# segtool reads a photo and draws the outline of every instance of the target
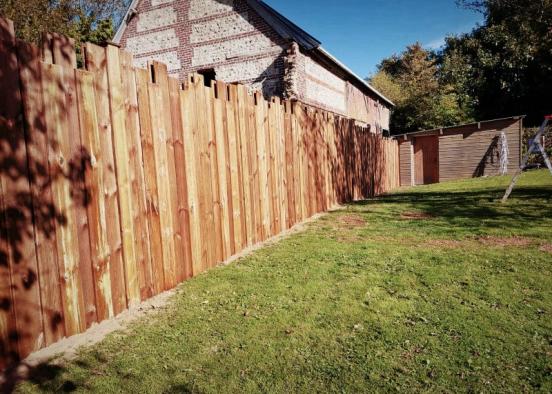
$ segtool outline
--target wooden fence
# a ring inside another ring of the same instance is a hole
[[[249,96],[246,86],[217,82],[206,88],[201,75],[191,75],[185,85],[168,76],[166,65],[154,62],[146,69],[133,69],[131,55],[114,46],[100,47],[87,43],[83,48],[84,69],[78,69],[73,40],[49,33],[40,48],[15,39],[12,22],[0,19],[0,278],[0,364],[5,365],[68,336],[82,332],[95,323],[115,316],[128,308],[218,264],[247,247],[263,241],[320,212],[340,204],[386,192],[398,185],[398,149],[396,143],[355,125],[354,121],[295,102],[267,101],[258,93]]]

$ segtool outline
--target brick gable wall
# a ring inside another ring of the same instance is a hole
[[[171,74],[183,80],[187,74],[204,69],[214,68],[218,78],[227,82],[242,82],[248,84],[252,90],[261,90],[266,97],[283,95],[284,56],[287,43],[279,36],[242,0],[141,0],[137,8],[138,14],[130,21],[119,43],[135,56],[135,66],[144,67],[148,60],[157,60],[167,64]]]
[[[242,0],[141,0],[137,7],[137,15],[132,18],[119,43],[134,55],[136,67],[145,67],[148,60],[156,60],[167,64],[170,73],[183,81],[189,73],[205,69],[214,69],[218,78],[227,82],[241,82],[250,86],[251,90],[261,90],[265,97],[280,96],[299,99],[305,102],[342,115],[346,115],[372,125],[374,131],[388,128],[389,110],[378,101],[377,97],[369,97],[345,79],[342,70],[331,70],[322,66],[308,54],[283,39]]]

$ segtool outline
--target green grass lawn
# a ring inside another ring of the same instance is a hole
[[[434,392],[552,392],[552,177],[545,170],[524,174],[507,205],[498,203],[510,178],[479,179],[401,190],[395,194],[352,205],[308,225],[306,230],[226,267],[221,267],[181,285],[172,305],[150,318],[132,325],[128,333],[116,334],[61,367],[42,366],[32,380],[17,387],[20,392],[65,391],[178,393],[317,392],[429,391]]]

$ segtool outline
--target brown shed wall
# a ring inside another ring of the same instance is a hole
[[[411,143],[408,139],[408,141],[401,141],[399,147],[400,173],[400,186],[411,186],[412,182],[412,174],[411,147]]]
[[[494,176],[499,175],[500,167],[498,145],[500,133],[504,130],[508,143],[509,153],[508,174],[514,173],[521,163],[521,139],[523,124],[523,118],[509,118],[444,129],[441,134],[439,130],[424,132],[408,135],[406,140],[402,136],[399,141],[400,159],[400,178],[401,186],[410,186],[412,182],[412,163],[411,144],[414,138],[432,135],[439,135],[439,181],[442,182],[459,179],[486,176]]]
[[[500,165],[498,157],[498,150],[497,143],[501,132],[504,131],[508,140],[509,156],[508,172],[512,173],[519,167],[521,158],[520,147],[522,119],[511,119],[509,120],[502,120],[481,124],[481,129],[476,126],[466,126],[456,129],[446,130],[439,140],[440,145],[439,152],[440,167],[439,176],[441,181],[484,176],[494,176],[499,175]]]

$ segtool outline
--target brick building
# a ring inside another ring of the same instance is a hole
[[[390,113],[393,103],[359,77],[325,50],[320,42],[262,1],[256,0],[133,0],[114,40],[135,56],[135,66],[144,67],[150,59],[166,63],[171,74],[183,80],[189,72],[200,72],[207,80],[218,79],[227,82],[241,82],[250,86],[252,90],[261,90],[265,97],[278,96],[290,99],[297,99],[318,107],[351,117],[370,125],[375,132],[388,131]]]

